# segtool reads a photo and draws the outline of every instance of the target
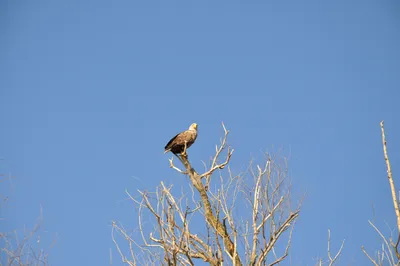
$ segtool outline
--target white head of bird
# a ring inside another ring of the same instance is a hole
[[[189,128],[189,130],[192,130],[197,131],[198,126],[197,123],[192,123]]]

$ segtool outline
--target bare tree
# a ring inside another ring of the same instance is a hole
[[[396,265],[400,265],[400,255],[399,251],[400,233],[400,212],[396,192],[394,181],[392,174],[391,167],[387,150],[387,145],[384,127],[384,121],[380,122],[383,149],[383,153],[386,165],[387,171],[387,176],[389,183],[391,191],[394,209],[397,220],[397,230],[395,230],[395,237],[392,236],[388,237],[384,235],[381,231],[375,224],[368,220],[369,223],[374,229],[378,234],[382,240],[381,250],[377,250],[374,255],[370,255],[365,249],[363,245],[361,248],[365,255],[366,255],[373,265],[378,266],[384,265],[385,260],[387,264],[392,266]]]
[[[229,265],[277,265],[288,257],[294,225],[300,213],[301,199],[294,209],[291,200],[291,187],[288,177],[287,159],[267,154],[264,166],[250,164],[248,170],[240,174],[233,174],[229,165],[234,151],[226,144],[229,132],[222,123],[224,134],[209,164],[202,173],[197,172],[192,166],[185,151],[176,157],[183,164],[182,168],[175,165],[173,159],[170,159],[170,167],[180,173],[189,177],[189,190],[181,192],[174,190],[173,186],[166,186],[163,181],[154,193],[140,191],[137,197],[125,192],[138,208],[138,228],[130,232],[117,222],[112,222],[112,239],[123,262],[129,265],[150,265],[154,264],[175,265],[194,265],[198,259],[212,265],[221,265],[225,263]],[[117,237],[121,237],[127,241],[127,245],[121,245]]]
[[[42,266],[49,265],[47,252],[41,247],[41,241],[39,233],[42,222],[42,209],[40,209],[40,216],[32,229],[26,229],[22,236],[15,230],[10,232],[2,231],[0,233],[0,266]],[[0,182],[11,180],[12,176],[0,175]],[[2,199],[1,207],[4,207],[5,203],[8,201],[9,197],[5,195],[1,195]],[[1,217],[1,222],[5,222],[7,218]]]

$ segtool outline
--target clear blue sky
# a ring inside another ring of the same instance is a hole
[[[2,182],[2,193],[8,193],[9,201],[1,210],[1,229],[11,230],[33,225],[42,204],[44,220],[41,236],[45,244],[57,236],[57,243],[50,253],[51,265],[109,265],[109,249],[113,249],[114,265],[120,265],[110,235],[110,220],[120,221],[128,228],[137,228],[136,214],[124,191],[151,190],[162,181],[180,188],[188,181],[168,167],[168,155],[163,155],[163,147],[172,136],[196,121],[199,125],[199,138],[189,152],[194,165],[201,166],[201,160],[208,160],[221,134],[221,121],[231,130],[230,142],[236,150],[231,165],[240,171],[252,157],[261,158],[263,151],[281,148],[290,158],[290,169],[296,191],[308,193],[295,231],[291,260],[294,265],[314,265],[316,256],[326,256],[327,228],[332,230],[333,247],[338,248],[342,238],[347,239],[340,265],[365,265],[366,260],[359,247],[364,244],[369,251],[380,246],[379,239],[366,220],[373,218],[386,234],[395,224],[389,186],[387,182],[381,144],[379,122],[385,120],[393,171],[400,189],[400,106],[400,5],[398,1],[212,1],[72,1],[2,1],[0,5],[0,158],[0,171],[13,174],[12,184]]]

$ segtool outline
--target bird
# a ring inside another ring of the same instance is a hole
[[[188,149],[195,141],[197,137],[197,130],[198,126],[196,123],[192,123],[189,128],[188,130],[181,132],[176,135],[169,141],[165,147],[165,149],[164,154],[168,152],[171,152],[176,155],[178,154],[185,155],[186,153],[186,149]]]

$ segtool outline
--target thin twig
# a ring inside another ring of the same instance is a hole
[[[361,247],[361,248],[363,252],[368,258],[375,266],[380,266],[366,251],[364,248],[364,246]]]
[[[335,256],[334,257],[334,258],[331,257],[330,242],[330,231],[328,228],[328,254],[329,262],[329,266],[332,266],[337,259],[340,255],[342,251],[343,245],[344,247],[345,240],[343,240],[339,250]]]

